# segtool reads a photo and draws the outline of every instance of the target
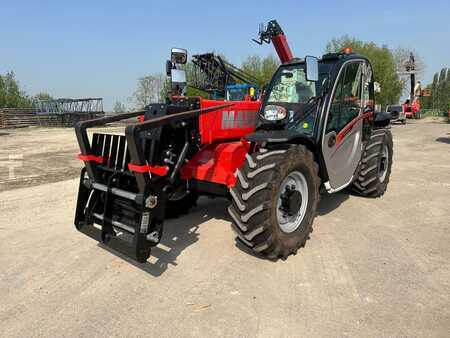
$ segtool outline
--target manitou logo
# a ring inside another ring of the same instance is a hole
[[[256,122],[256,111],[222,111],[222,119],[221,128],[224,129],[247,128],[251,128],[255,126]]]

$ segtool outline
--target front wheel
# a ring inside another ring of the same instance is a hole
[[[269,150],[262,149],[258,152],[248,156],[244,167],[237,171],[237,183],[230,191],[232,202],[228,210],[233,221],[232,227],[243,244],[258,253],[270,258],[285,258],[291,254],[295,254],[299,248],[304,245],[309,236],[319,200],[319,192],[320,180],[318,174],[318,166],[312,153],[305,147],[301,145],[294,145],[287,149]]]

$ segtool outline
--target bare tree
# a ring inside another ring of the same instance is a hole
[[[122,103],[120,101],[116,101],[116,102],[113,108],[113,112],[116,114],[125,113],[127,110],[126,106]]]
[[[146,106],[151,103],[161,102],[161,94],[164,87],[165,79],[164,75],[160,74],[154,74],[139,78],[137,88],[133,94],[133,98],[139,108],[142,108]]]
[[[404,84],[403,95],[408,96],[410,92],[409,80],[409,76],[406,72],[410,69],[411,58],[413,58],[414,64],[414,68],[416,81],[419,81],[423,79],[425,71],[425,64],[422,58],[415,50],[400,46],[393,50],[393,55],[396,67],[396,70]]]
[[[424,74],[425,68],[425,64],[422,58],[415,50],[403,47],[400,46],[393,50],[394,61],[395,61],[397,72],[402,73],[400,72],[405,72],[407,64],[410,60],[412,54],[414,58],[415,69],[416,73],[416,77],[418,80],[422,79]]]

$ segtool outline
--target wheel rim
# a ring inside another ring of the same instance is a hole
[[[380,182],[384,182],[384,181],[386,177],[389,164],[389,150],[387,144],[384,144],[383,146],[382,153],[381,155],[379,168],[378,175]]]
[[[284,179],[280,186],[277,198],[277,207],[276,212],[278,224],[281,230],[286,233],[290,233],[296,230],[300,225],[306,213],[308,202],[308,187],[306,178],[300,171],[293,171]],[[290,208],[286,208],[286,204],[290,204]]]

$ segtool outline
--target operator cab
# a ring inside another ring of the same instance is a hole
[[[330,192],[337,191],[350,184],[359,162],[364,144],[369,140],[374,120],[374,85],[371,65],[365,57],[350,53],[326,54],[320,60],[309,56],[302,60],[294,59],[290,62],[280,66],[269,85],[260,110],[256,132],[245,138],[252,142],[261,142],[269,139],[273,147],[284,142],[288,142],[308,144],[322,160],[326,187]]]
[[[374,86],[371,66],[365,58],[356,54],[348,53],[331,53],[325,55],[320,59],[308,56],[304,60],[294,59],[288,63],[281,65],[273,77],[266,91],[260,111],[258,129],[267,130],[283,130],[294,136],[299,136],[311,138],[317,143],[320,139],[319,124],[326,124],[328,131],[334,130],[338,133],[361,112],[373,111],[374,97]]]

